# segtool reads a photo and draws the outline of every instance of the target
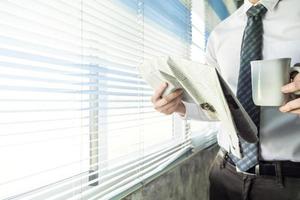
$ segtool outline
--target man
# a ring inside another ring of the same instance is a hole
[[[259,142],[255,144],[250,144],[240,139],[239,143],[244,156],[240,160],[231,153],[232,143],[225,132],[221,130],[218,135],[218,142],[221,149],[210,171],[210,200],[217,200],[262,200],[266,199],[271,200],[300,200],[300,97],[293,100],[278,108],[272,107],[258,107],[254,105],[251,93],[251,78],[250,61],[255,60],[291,57],[293,65],[300,62],[300,0],[245,0],[245,4],[229,17],[218,25],[208,39],[206,60],[209,65],[218,66],[218,70],[236,94],[241,103],[259,129]],[[155,91],[152,101],[156,110],[162,113],[168,114],[177,113],[185,117],[200,120],[209,120],[197,105],[181,102],[182,91],[177,91],[163,98],[160,97],[167,85],[166,83]],[[291,93],[300,90],[300,74],[296,73],[290,83],[281,88],[283,93]]]

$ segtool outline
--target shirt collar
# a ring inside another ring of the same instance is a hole
[[[271,11],[273,11],[276,6],[280,0],[260,0],[257,4],[259,3],[263,5],[267,8],[268,12]],[[246,13],[251,6],[253,6],[253,4],[248,0],[244,0],[244,5],[243,12],[240,13],[242,14],[246,14]]]

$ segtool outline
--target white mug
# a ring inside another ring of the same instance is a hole
[[[279,58],[281,59],[263,60],[257,60],[251,62],[251,69],[252,91],[252,97],[255,105],[262,106],[280,106],[284,104],[288,99],[288,95],[281,93],[281,87],[289,83],[290,79],[289,73],[291,62],[291,58]]]

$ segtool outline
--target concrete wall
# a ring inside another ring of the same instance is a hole
[[[122,200],[208,200],[208,174],[209,168],[219,148],[215,146],[208,149],[202,151],[194,155],[189,159],[184,161],[177,166],[156,179],[146,185],[137,191]]]

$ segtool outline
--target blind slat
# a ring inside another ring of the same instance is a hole
[[[53,197],[51,194],[51,198],[47,195],[49,199],[55,199],[63,196],[69,193],[74,193],[74,191],[78,190],[82,187],[85,187],[99,181],[99,183],[97,186],[89,188],[91,189],[103,190],[103,188],[109,189],[108,184],[114,185],[122,180],[126,178],[133,178],[129,175],[135,171],[140,170],[145,166],[155,167],[165,162],[165,158],[169,155],[173,154],[176,152],[181,151],[188,148],[189,144],[181,144],[183,145],[170,146],[174,148],[168,148],[164,150],[150,154],[132,163],[127,165],[119,166],[117,170],[112,170],[108,173],[101,171],[101,170],[90,172],[82,176],[65,181],[61,184],[57,184],[53,186],[35,193],[32,195],[25,196],[27,195],[22,196],[22,200],[29,199],[39,199],[47,193],[57,193]],[[84,182],[84,185],[79,184],[71,189],[59,192],[54,191],[66,185],[74,185],[74,183],[82,181]],[[103,174],[101,178],[97,178],[88,182],[87,178],[89,177],[98,174],[98,173]],[[71,197],[76,199],[76,196]],[[154,166],[150,164],[156,164]],[[107,181],[104,180],[109,180]],[[85,194],[87,193],[82,193]],[[72,195],[67,195],[70,196]]]

